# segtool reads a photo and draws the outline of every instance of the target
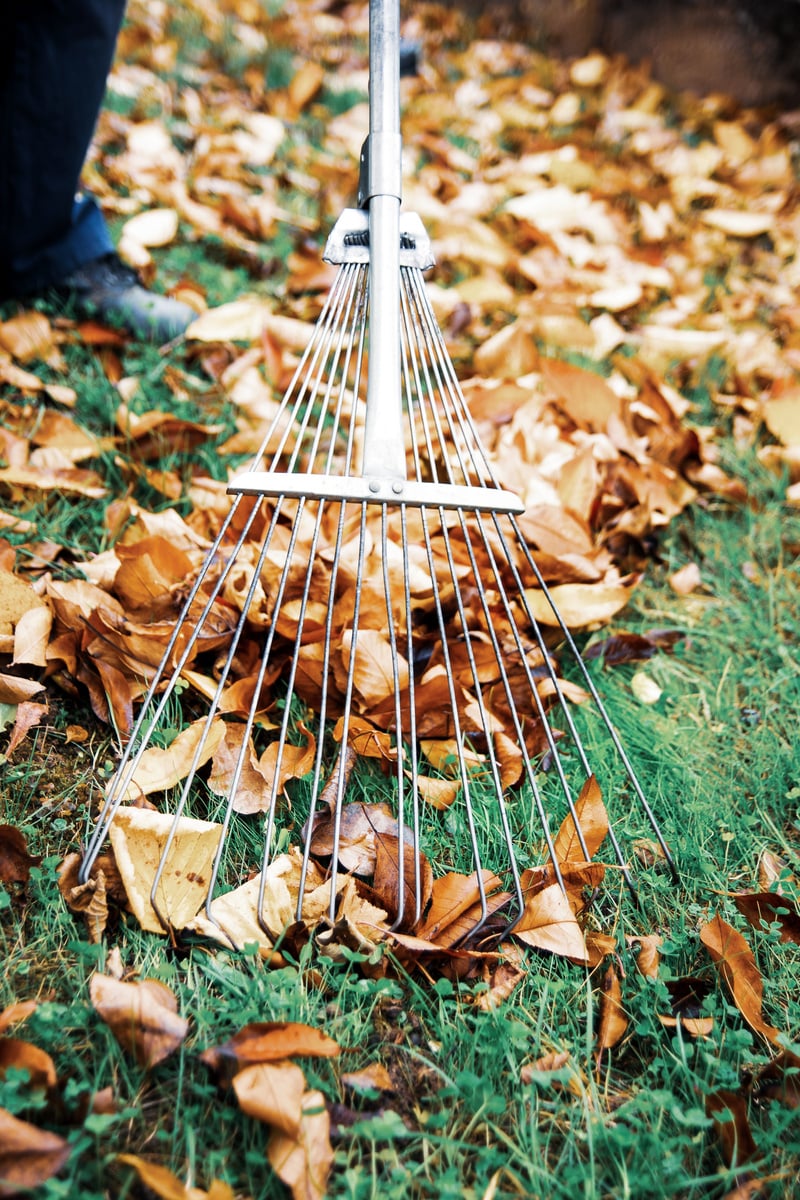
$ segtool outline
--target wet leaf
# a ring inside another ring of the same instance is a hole
[[[755,929],[761,928],[763,923],[768,925],[776,921],[780,928],[780,942],[792,942],[800,945],[800,913],[796,902],[773,892],[752,893],[737,894],[733,897],[736,907]]]
[[[739,1166],[750,1161],[758,1156],[758,1150],[749,1123],[747,1102],[744,1095],[727,1090],[720,1090],[706,1096],[706,1112],[712,1117],[721,1145],[724,1161],[728,1167]]]
[[[176,1051],[187,1036],[190,1022],[178,1014],[178,1002],[174,993],[160,981],[125,982],[98,973],[92,976],[89,989],[92,1005],[99,1016],[109,1026],[120,1045],[142,1066],[153,1068]]]

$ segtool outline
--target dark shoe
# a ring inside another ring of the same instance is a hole
[[[198,314],[186,304],[152,292],[143,287],[137,274],[113,252],[84,264],[60,281],[53,290],[63,301],[72,305],[81,317],[89,317],[123,330],[139,339],[164,344],[181,335]]]

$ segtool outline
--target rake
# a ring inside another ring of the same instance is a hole
[[[139,766],[170,720],[179,694],[213,661],[207,708],[188,775],[173,795],[172,820],[155,868],[150,901],[165,929],[173,923],[159,888],[181,825],[210,803],[205,769],[209,744],[223,734],[235,747],[219,816],[221,831],[205,896],[206,916],[224,878],[223,853],[235,823],[264,822],[260,845],[260,878],[257,919],[265,930],[265,879],[288,834],[280,826],[301,727],[312,750],[291,795],[307,800],[297,918],[320,847],[329,861],[331,921],[347,862],[346,812],[353,779],[345,763],[352,748],[368,770],[359,794],[389,800],[395,816],[401,879],[393,925],[414,929],[426,905],[422,850],[442,866],[475,871],[482,924],[508,931],[525,909],[525,870],[543,860],[560,886],[565,886],[554,843],[555,820],[572,821],[582,858],[590,858],[575,803],[593,772],[568,696],[579,690],[612,754],[615,789],[624,806],[627,837],[638,820],[674,872],[667,846],[619,737],[520,529],[521,501],[501,486],[479,439],[429,300],[422,274],[435,264],[420,218],[401,211],[399,0],[370,0],[370,128],[362,153],[357,209],[345,209],[331,232],[323,257],[339,268],[317,324],[250,470],[231,479],[231,509],[194,582],[151,683],[82,861],[81,880],[86,880],[122,806],[135,797]],[[256,748],[272,773],[262,817],[243,816],[241,795]],[[618,822],[608,832],[618,874],[635,890]],[[535,588],[554,611],[545,626],[536,620],[530,599]],[[507,888],[500,913],[485,881],[494,871]],[[564,682],[554,656],[554,629],[560,659],[569,660],[578,685]]]

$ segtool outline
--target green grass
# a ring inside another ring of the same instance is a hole
[[[284,1193],[266,1165],[264,1128],[240,1114],[230,1095],[216,1088],[198,1054],[251,1020],[290,1019],[321,1026],[345,1048],[341,1064],[307,1060],[306,1073],[340,1116],[331,1197],[483,1196],[495,1179],[498,1197],[721,1197],[734,1186],[736,1171],[724,1167],[704,1098],[719,1089],[739,1090],[743,1078],[768,1060],[767,1047],[746,1026],[721,986],[697,935],[700,924],[716,911],[742,929],[727,893],[757,888],[758,855],[767,848],[797,865],[800,683],[792,649],[797,643],[798,517],[780,503],[781,489],[751,467],[752,505],[737,508],[711,500],[672,526],[660,548],[660,558],[615,629],[678,628],[686,635],[673,651],[639,665],[590,666],[675,854],[681,880],[642,869],[642,907],[608,898],[599,908],[625,932],[662,933],[664,957],[659,981],[643,979],[620,938],[624,1005],[631,1021],[623,1042],[597,1065],[594,1056],[599,978],[561,960],[529,954],[527,978],[497,1011],[483,1012],[471,1002],[486,985],[462,985],[389,966],[386,978],[373,978],[355,953],[334,964],[306,949],[290,966],[268,972],[257,957],[188,944],[174,948],[121,917],[109,931],[106,945],[92,947],[56,891],[55,870],[114,755],[87,713],[91,742],[66,745],[57,729],[77,716],[67,703],[2,770],[4,819],[19,823],[43,858],[25,894],[6,897],[2,937],[6,965],[0,1003],[36,995],[44,1002],[19,1033],[51,1053],[64,1083],[64,1103],[56,1115],[12,1072],[0,1086],[0,1105],[69,1136],[75,1151],[64,1173],[38,1190],[41,1197],[137,1196],[130,1172],[113,1161],[120,1150],[144,1153],[207,1186],[215,1175],[228,1179],[242,1196],[277,1197]],[[133,1065],[89,1007],[87,983],[114,944],[127,967],[170,984],[192,1024],[188,1040],[175,1056],[150,1073]],[[745,930],[764,977],[766,1017],[791,1035],[800,1027],[800,960],[796,945],[780,945],[774,932]],[[751,1169],[774,1177],[767,1195],[791,1196],[800,1158],[800,1138],[786,1106],[752,1102],[749,1116],[759,1155]],[[696,1040],[661,1027],[657,1014],[669,1011],[668,983],[690,974],[708,985],[701,1011],[716,1018],[709,1038]],[[338,1075],[378,1058],[390,1066],[397,1094],[359,1099],[342,1090]],[[665,580],[689,559],[700,562],[704,588],[687,598],[674,595]],[[553,1049],[570,1052],[565,1068],[522,1085],[519,1069]],[[120,1110],[111,1116],[85,1115],[87,1097],[112,1083]],[[663,690],[657,705],[641,705],[630,687],[634,672],[645,671]],[[586,744],[601,766],[607,740],[589,719]]]

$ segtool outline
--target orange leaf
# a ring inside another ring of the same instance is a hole
[[[780,1032],[765,1021],[762,1014],[763,982],[752,952],[745,938],[718,915],[700,929],[700,938],[711,956],[736,1005],[751,1028],[771,1042],[777,1042]]]
[[[622,1006],[622,998],[620,981],[614,968],[610,966],[603,977],[600,1001],[600,1012],[596,1046],[598,1055],[616,1045],[624,1035],[629,1022]]]
[[[528,896],[522,918],[513,930],[514,936],[534,947],[581,962],[587,962],[587,951],[583,935],[568,900],[558,884],[552,884],[533,894]]]
[[[608,831],[608,819],[599,784],[593,774],[585,782],[575,804],[575,818],[570,814],[565,818],[556,836],[554,844],[556,862],[562,864],[577,861],[585,862],[596,854]],[[575,819],[581,832],[585,846],[585,852],[578,835]]]
[[[300,1023],[284,1022],[259,1022],[246,1025],[226,1042],[206,1050],[200,1058],[213,1069],[219,1070],[226,1061],[232,1061],[242,1065],[276,1062],[297,1056],[336,1057],[340,1049],[337,1043],[320,1030]]]

